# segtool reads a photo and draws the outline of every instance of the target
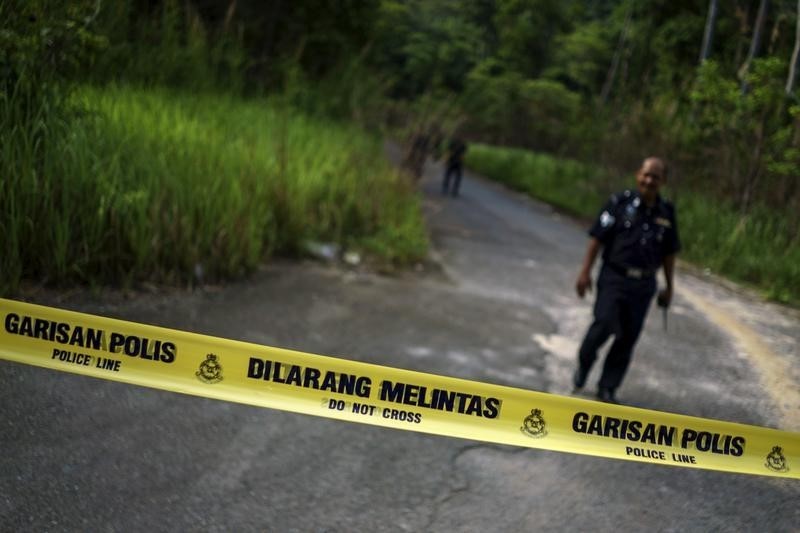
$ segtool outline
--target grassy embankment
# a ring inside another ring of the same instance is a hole
[[[790,235],[781,214],[765,209],[756,209],[746,218],[742,218],[735,209],[718,201],[681,191],[681,196],[677,199],[678,217],[683,245],[682,258],[694,264],[758,289],[771,299],[796,306],[800,305],[800,237]],[[594,217],[611,191],[634,187],[633,176],[611,177],[600,170],[581,163],[521,150],[471,144],[465,163],[475,171],[581,217]],[[671,192],[667,186],[665,193],[668,197]]]
[[[207,279],[234,277],[250,270],[271,253],[296,253],[307,239],[334,242],[346,248],[360,250],[387,263],[404,263],[424,256],[427,239],[416,195],[382,157],[380,140],[345,125],[307,118],[284,109],[278,101],[244,100],[222,95],[200,95],[125,87],[81,88],[72,96],[70,118],[48,116],[47,109],[28,111],[41,116],[22,125],[18,119],[20,102],[0,101],[0,172],[4,178],[0,182],[0,294],[13,293],[23,279],[53,283],[129,283],[145,279],[179,283],[189,282],[200,264]]]

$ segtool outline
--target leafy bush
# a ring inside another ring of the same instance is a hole
[[[580,96],[568,90],[560,82],[543,79],[527,79],[514,72],[505,71],[499,63],[492,59],[482,63],[470,73],[464,97],[465,107],[470,116],[470,127],[483,133],[483,137],[495,143],[534,147],[545,150],[560,152],[571,140],[571,125],[577,121],[581,108]]]
[[[710,178],[720,185],[720,196],[732,198],[735,205],[745,214],[755,203],[776,199],[771,192],[774,187],[787,188],[787,179],[800,173],[797,155],[797,123],[787,119],[787,105],[784,93],[785,63],[777,58],[767,58],[754,62],[743,84],[725,75],[718,64],[707,60],[700,68],[691,94],[696,122],[694,130],[696,144],[706,147],[706,158],[710,155],[716,164],[706,168]],[[786,196],[777,198],[779,206],[785,201]],[[797,116],[797,109],[790,112]]]

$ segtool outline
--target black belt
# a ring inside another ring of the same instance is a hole
[[[646,269],[634,267],[613,263],[606,263],[610,268],[616,272],[630,279],[648,279],[654,277],[658,269]]]

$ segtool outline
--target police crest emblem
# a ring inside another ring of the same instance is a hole
[[[200,365],[199,369],[196,373],[196,376],[202,381],[209,384],[216,383],[222,381],[222,367],[218,360],[217,354],[207,354],[206,358]]]
[[[765,466],[770,470],[777,472],[788,472],[789,470],[785,457],[782,452],[782,448],[779,446],[774,446],[771,452],[766,457]]]
[[[523,426],[519,429],[525,434],[534,438],[540,438],[547,435],[546,422],[542,415],[542,411],[539,409],[532,409],[530,414],[524,419]]]

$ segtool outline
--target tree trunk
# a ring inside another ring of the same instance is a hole
[[[623,27],[621,31],[619,40],[604,84],[601,91],[600,100],[602,105],[606,104],[610,95],[612,87],[614,83],[619,64],[629,29],[632,13],[632,9],[629,3]]]
[[[766,140],[767,116],[766,109],[761,115],[756,130],[756,137],[751,158],[745,178],[740,204],[741,211],[744,216],[748,213],[753,202],[753,198],[757,193],[758,184],[762,174],[762,162]]]
[[[798,0],[797,10],[796,31],[795,42],[793,51],[790,62],[789,69],[785,91],[787,95],[791,95],[793,93],[796,80],[798,61],[800,57],[800,0]]]
[[[222,31],[223,35],[227,35],[229,31],[231,23],[234,17],[236,11],[237,5],[237,0],[230,0],[226,13],[223,24],[223,29]]]
[[[749,69],[750,65],[755,57],[759,54],[765,22],[769,4],[769,0],[760,0],[759,8],[754,28],[750,48],[746,59],[738,73],[741,80],[741,88],[743,93],[747,93],[748,87],[745,79]]]
[[[702,45],[699,60],[701,64],[709,57],[713,41],[714,30],[718,11],[718,0],[710,0]]]

